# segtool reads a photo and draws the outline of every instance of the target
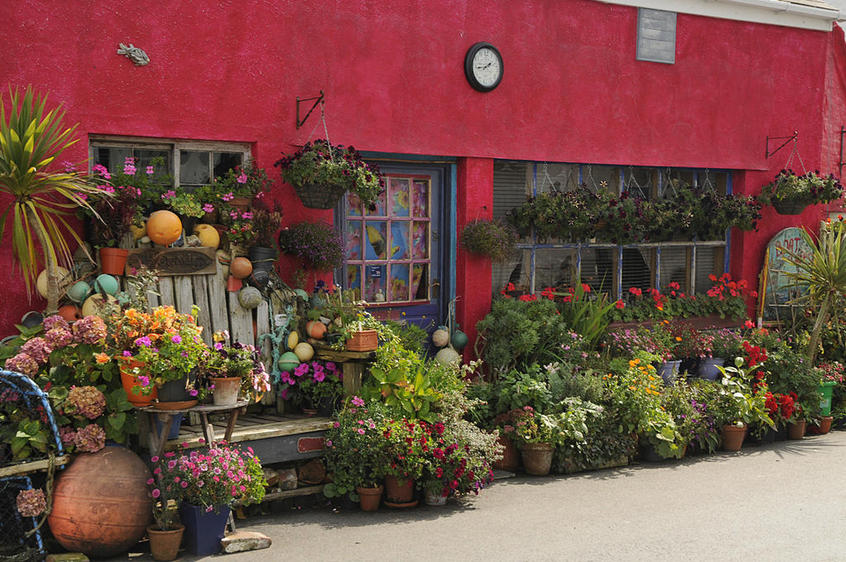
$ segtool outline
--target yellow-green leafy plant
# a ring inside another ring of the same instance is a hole
[[[21,268],[27,290],[30,295],[38,274],[39,262],[44,262],[47,274],[47,312],[57,310],[59,295],[57,265],[71,265],[72,255],[68,242],[69,237],[81,245],[82,241],[65,218],[81,207],[93,212],[85,199],[90,195],[102,196],[104,194],[70,166],[59,167],[57,160],[61,153],[78,141],[74,136],[77,125],[66,128],[63,123],[65,113],[60,106],[47,110],[47,97],[36,93],[29,86],[24,94],[10,88],[10,100],[7,106],[0,97],[0,192],[12,198],[0,216],[0,238],[5,231],[7,221],[11,220],[13,256]]]

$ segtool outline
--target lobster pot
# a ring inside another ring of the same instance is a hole
[[[47,446],[58,456],[62,454],[63,448],[55,418],[46,393],[39,388],[29,377],[12,371],[0,370],[0,403],[7,408],[13,406],[30,420],[39,420],[49,433]],[[6,443],[0,443],[0,467],[15,464],[23,464],[13,461],[10,444]],[[48,458],[47,454],[35,451],[27,457],[26,463]],[[27,471],[22,467],[21,473]]]
[[[39,530],[27,537],[27,532],[32,530],[36,527],[38,522],[36,517],[22,517],[16,507],[17,496],[20,491],[31,489],[32,485],[29,477],[25,476],[0,477],[0,561],[28,562],[42,561],[46,555]]]

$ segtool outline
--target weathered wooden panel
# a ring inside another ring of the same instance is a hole
[[[211,318],[211,328],[213,332],[224,330],[230,330],[226,293],[226,279],[223,266],[218,262],[216,266],[216,271],[214,275],[207,278],[209,302],[209,310]]]
[[[202,338],[207,345],[211,345],[213,332],[211,318],[208,289],[209,287],[208,279],[214,277],[206,276],[193,276],[192,279],[194,302],[199,308],[198,324],[203,327]]]
[[[195,303],[191,277],[187,276],[178,276],[173,278],[176,307],[177,311],[183,313],[190,313],[192,308]]]
[[[175,301],[173,287],[173,279],[169,277],[163,277],[159,279],[159,294],[160,292],[159,300],[161,305],[166,306],[175,306]]]
[[[211,274],[215,273],[216,252],[214,248],[199,247],[195,248],[168,248],[164,249],[146,248],[130,250],[125,271],[130,272],[132,268],[136,268],[143,265],[152,270],[156,271],[159,276],[179,276],[188,275]]]
[[[239,304],[237,292],[230,292],[228,295],[229,306],[230,334],[233,342],[240,342],[246,344],[254,344],[255,340],[253,332],[252,317],[252,311],[244,308]]]

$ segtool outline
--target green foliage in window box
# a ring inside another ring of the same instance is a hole
[[[479,219],[468,223],[462,230],[460,239],[463,247],[471,253],[489,257],[494,262],[505,262],[515,254],[517,239],[517,234],[511,226],[498,221],[484,220]]]

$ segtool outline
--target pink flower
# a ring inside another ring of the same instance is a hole
[[[363,399],[355,395],[352,399],[352,404],[356,406],[364,406],[365,402]]]
[[[149,478],[146,483],[149,485],[151,485],[156,481],[152,478]]]
[[[151,165],[150,165],[146,167],[146,174],[149,175],[153,175],[154,173],[154,167]]]
[[[204,212],[208,213],[212,213],[215,209],[213,204],[209,203],[205,203],[202,208]]]
[[[246,183],[248,178],[244,172],[240,172],[242,173],[236,178],[237,183],[242,184]]]
[[[153,489],[151,494],[153,498],[159,498],[161,495],[161,491],[157,488],[155,489]]]
[[[366,433],[365,429],[361,428],[360,427],[357,431],[359,434],[364,435]]]
[[[232,192],[230,192],[221,196],[222,200],[227,202],[232,200],[233,198],[234,200],[234,196]]]

